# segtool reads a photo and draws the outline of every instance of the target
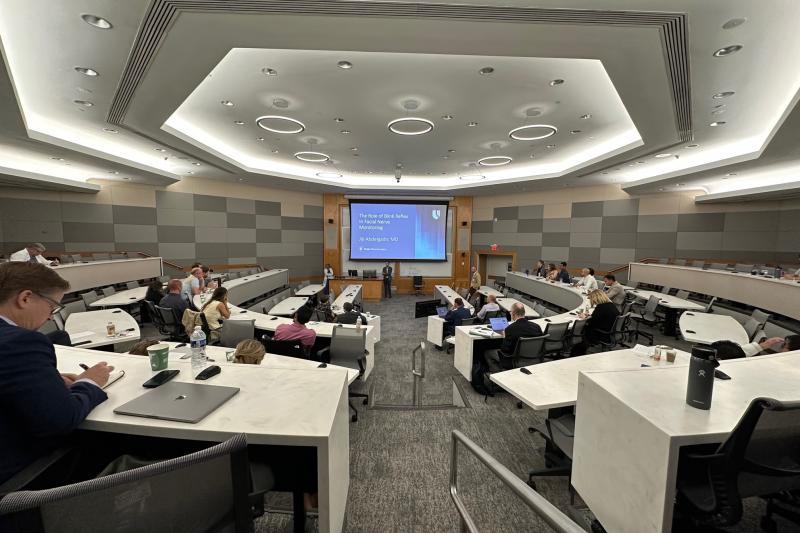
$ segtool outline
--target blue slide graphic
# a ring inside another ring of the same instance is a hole
[[[431,260],[446,260],[446,238],[447,204],[439,204],[363,203],[359,202],[350,202],[351,222],[351,259]]]

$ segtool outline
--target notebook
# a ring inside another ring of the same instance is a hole
[[[105,385],[101,388],[103,389],[107,388],[120,379],[125,376],[125,372],[123,369],[118,371],[112,371],[109,376],[109,378]]]
[[[118,414],[192,423],[197,423],[222,405],[239,392],[239,388],[172,381],[150,391],[114,409],[114,413]]]
[[[436,308],[436,313],[437,311],[438,316],[444,318],[448,311],[447,307],[443,306]]]
[[[496,318],[489,318],[490,322],[491,328],[494,332],[502,332],[508,325],[508,320],[504,317],[498,317]]]

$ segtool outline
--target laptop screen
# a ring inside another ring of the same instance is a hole
[[[442,306],[436,308],[436,311],[439,317],[443,317],[447,314],[448,310],[447,307]]]
[[[490,318],[491,329],[498,332],[503,331],[508,325],[508,320],[504,317],[500,317],[496,318]]]

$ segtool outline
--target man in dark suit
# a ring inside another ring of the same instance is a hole
[[[515,351],[518,340],[522,337],[534,337],[543,335],[541,329],[537,324],[526,319],[524,305],[518,302],[512,305],[510,312],[512,321],[503,332],[504,338],[500,349],[491,351],[486,353],[486,358],[491,372],[500,371],[511,368],[511,362],[510,358]],[[499,355],[498,351],[503,353]]]
[[[458,297],[454,299],[454,304],[450,311],[444,316],[444,337],[455,334],[455,327],[462,325],[462,320],[471,318],[471,314],[469,310],[465,308],[462,298]]]
[[[106,384],[112,367],[102,362],[80,374],[60,374],[57,369],[55,350],[46,336],[36,331],[61,308],[60,301],[70,285],[53,270],[41,264],[23,263],[0,263],[0,483],[5,482],[38,458],[58,447],[62,439],[78,427],[93,408],[108,398],[101,387]]]
[[[382,272],[384,291],[384,297],[388,298],[392,298],[391,289],[392,277],[393,269],[388,261],[384,267],[383,266]]]
[[[560,264],[561,267],[556,280],[565,283],[571,283],[571,277],[567,269],[567,263],[562,261]]]
[[[355,311],[353,304],[350,302],[345,302],[342,307],[344,312],[337,317],[335,322],[342,324],[356,324],[358,318],[361,317],[362,325],[367,325],[367,320],[365,316],[357,311]]]

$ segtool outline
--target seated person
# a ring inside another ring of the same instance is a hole
[[[217,287],[214,291],[210,300],[205,303],[201,309],[201,313],[205,315],[210,331],[218,330],[222,325],[222,320],[230,318],[230,310],[228,306],[228,290],[224,287]]]
[[[567,268],[567,263],[562,261],[560,264],[561,268],[557,274],[556,281],[559,281],[563,283],[567,283],[567,284],[571,283],[571,276]]]
[[[319,302],[316,307],[317,317],[325,322],[334,322],[334,315],[330,303],[328,294],[322,294],[319,298]]]
[[[559,271],[554,263],[550,263],[548,266],[547,277],[546,275],[547,280],[552,281],[557,281],[559,275]]]
[[[595,289],[588,294],[588,298],[594,310],[590,316],[583,313],[579,315],[582,320],[588,318],[583,331],[584,337],[581,343],[577,344],[572,348],[571,355],[584,355],[590,345],[595,344],[602,340],[606,342],[610,341],[609,335],[601,332],[612,330],[615,321],[620,312],[615,305],[611,302],[603,290]]]
[[[245,339],[238,343],[235,349],[234,356],[234,362],[242,364],[251,364],[260,365],[266,353],[264,346],[260,341],[253,339]]]
[[[522,337],[536,337],[542,335],[542,329],[534,322],[530,321],[525,318],[525,306],[518,302],[510,306],[511,322],[503,332],[503,339],[502,344],[499,350],[486,351],[487,362],[491,372],[500,371],[512,368],[512,362],[510,357],[514,354],[518,340]]]
[[[32,243],[24,248],[11,254],[8,261],[17,262],[23,262],[38,263],[50,266],[55,266],[59,264],[58,260],[51,261],[47,260],[43,255],[46,250],[45,246],[40,243]]]
[[[576,286],[584,288],[587,292],[595,290],[598,288],[597,281],[594,276],[594,270],[591,268],[582,268],[582,277],[577,281]]]
[[[307,305],[303,305],[293,314],[293,322],[290,324],[282,324],[277,327],[274,334],[273,339],[277,341],[288,340],[299,340],[301,345],[307,349],[312,348],[316,340],[316,332],[306,327],[306,325],[312,317],[313,309]]]
[[[192,304],[194,296],[200,294],[205,288],[204,284],[203,271],[201,267],[196,267],[191,269],[191,273],[189,276],[182,280],[182,288],[181,293],[188,303]]]
[[[177,317],[181,319],[185,310],[189,308],[189,303],[182,294],[182,281],[178,279],[171,279],[168,283],[168,293],[158,302],[157,306],[173,309],[177,312]]]
[[[494,294],[490,294],[487,298],[487,302],[478,312],[476,316],[482,321],[486,319],[486,314],[489,312],[493,312],[495,313],[501,310],[496,297]]]
[[[620,309],[625,300],[625,291],[621,284],[619,284],[613,274],[607,274],[604,278],[604,289],[609,299],[613,303]]]
[[[149,301],[156,305],[159,305],[159,303],[165,295],[164,294],[162,284],[160,281],[156,280],[151,282],[148,286],[145,297],[145,300]]]
[[[358,318],[361,317],[362,325],[366,325],[367,323],[366,317],[362,314],[355,310],[353,304],[350,302],[345,302],[343,305],[343,313],[338,316],[335,321],[341,324],[356,324]]]
[[[548,276],[548,269],[545,265],[544,260],[538,260],[534,269],[532,273],[535,276],[543,278]]]
[[[717,359],[724,360],[756,356],[767,350],[777,347],[780,352],[786,352],[800,349],[800,335],[791,335],[784,338],[780,337],[767,338],[759,342],[758,341],[740,345],[732,341],[717,341],[709,346],[717,350]]]
[[[57,369],[56,353],[51,342],[37,330],[59,310],[62,297],[69,289],[70,285],[53,270],[38,262],[8,262],[0,265],[0,407],[0,484],[4,483],[37,459],[51,452],[62,444],[64,438],[78,428],[92,409],[108,398],[101,387],[107,383],[112,367],[102,361],[80,374],[60,374]]]
[[[458,297],[454,299],[454,304],[451,309],[444,317],[444,333],[445,337],[454,334],[456,327],[461,325],[463,320],[472,318],[469,310],[465,308],[462,298]]]
[[[147,348],[152,345],[159,344],[159,341],[154,339],[148,339],[144,340],[137,341],[128,353],[132,355],[148,356]]]

